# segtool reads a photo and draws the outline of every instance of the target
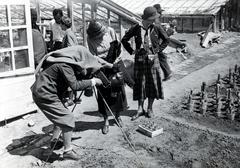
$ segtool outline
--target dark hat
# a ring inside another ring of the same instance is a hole
[[[94,20],[95,21],[90,21],[87,31],[87,33],[90,39],[91,38],[97,38],[101,37],[105,34],[106,30],[104,26],[100,23]]]
[[[142,19],[145,20],[153,20],[159,17],[160,15],[157,11],[155,7],[151,6],[150,7],[146,7],[143,12]]]
[[[61,23],[67,27],[68,28],[70,28],[72,26],[72,22],[71,18],[67,17],[68,16],[63,16],[61,19]]]
[[[152,6],[156,8],[158,13],[162,13],[160,12],[164,11],[161,7],[161,5],[160,4],[156,4]]]

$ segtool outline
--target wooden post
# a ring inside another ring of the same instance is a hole
[[[73,13],[73,7],[72,2],[73,4],[72,0],[67,0],[67,14],[70,19],[71,17],[72,23],[72,28],[71,28],[74,32],[75,30],[74,18]]]
[[[240,30],[240,1],[238,0],[237,3],[237,16],[236,20],[237,18],[237,24],[236,22],[238,29],[239,32]]]
[[[216,96],[216,100],[219,99],[219,94],[220,88],[220,84],[217,83],[216,88],[216,94],[215,92]]]
[[[208,100],[204,100],[203,103],[202,108],[202,112],[203,116],[205,116],[207,111]]]
[[[192,104],[192,97],[193,91],[191,89],[189,96],[188,97],[187,107],[190,111]]]
[[[85,3],[82,3],[82,15],[83,29],[83,46],[85,46],[86,48],[87,44],[87,40],[86,37],[87,39],[86,34],[87,34],[86,30],[86,26],[85,11]]]
[[[234,119],[235,121],[235,113],[233,105],[233,101],[232,98],[229,102],[228,110],[228,114],[227,114],[229,119],[233,121]]]
[[[221,31],[224,31],[225,29],[225,25],[224,21],[225,15],[225,8],[226,7],[222,6],[220,12],[220,17],[221,15],[220,20]]]
[[[234,68],[234,73],[237,73],[238,67],[237,63]]]
[[[108,26],[111,26],[111,21],[110,16],[111,18],[110,11],[111,10],[107,10],[107,16]]]
[[[229,76],[228,74],[229,81],[229,85],[231,83],[232,79],[232,70],[233,69],[229,68]]]
[[[194,23],[193,25],[194,19],[193,18],[191,19],[192,23],[192,34],[194,31]]]
[[[238,103],[237,113],[239,113],[240,115],[240,92],[238,92],[237,95],[237,105]]]
[[[218,117],[222,117],[222,111],[221,113],[222,105],[222,101],[219,99],[221,98],[217,99],[217,115]]]
[[[184,30],[183,27],[183,18],[181,18],[181,22],[182,32],[182,34]]]
[[[231,12],[232,9],[231,8],[232,4],[229,4],[228,7],[228,30],[231,30],[232,26],[232,10]]]
[[[201,98],[202,100],[206,100],[207,98],[206,88],[206,84],[207,83],[203,82],[201,88]]]
[[[216,15],[213,15],[212,19],[213,23],[213,27],[211,28],[213,28],[213,32],[216,32],[217,28],[217,19]]]
[[[240,67],[238,67],[238,75],[240,78]]]
[[[217,82],[215,83],[220,84],[221,84],[221,78],[220,74],[218,74]]]
[[[37,15],[37,22],[40,23],[41,23],[40,11],[40,7],[39,0],[34,0],[34,3],[36,7]]]
[[[123,31],[122,22],[122,18],[123,17],[119,16],[119,27],[120,31],[119,35],[119,39],[120,41],[124,33],[121,31]]]

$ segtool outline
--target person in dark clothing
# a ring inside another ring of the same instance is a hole
[[[41,33],[39,28],[37,24],[36,25],[37,19],[37,11],[35,9],[31,9],[31,15],[32,31],[33,46],[34,58],[35,68],[36,68],[40,61],[44,56],[46,53],[47,55],[47,47],[44,39],[42,33]]]
[[[113,75],[115,79],[116,82],[119,78],[121,82],[122,75],[118,70],[114,72],[114,68],[110,69],[103,69],[105,75],[112,81],[110,86],[106,88],[102,86],[98,87],[98,91],[99,95],[102,94],[102,96],[98,96],[97,100],[98,102],[98,106],[99,112],[103,115],[104,121],[104,125],[102,129],[102,134],[107,134],[109,131],[109,123],[107,111],[108,111],[103,99],[104,98],[110,107],[112,111],[114,111],[116,116],[115,117],[121,127],[123,125],[123,123],[120,116],[120,112],[126,111],[127,107],[127,100],[124,85],[122,82],[120,85],[114,85],[114,81],[110,79]],[[98,22],[94,20],[92,21],[91,21],[87,30],[88,37],[87,40],[90,52],[100,58],[101,58],[110,63],[113,64],[116,59],[119,55],[118,54],[110,55],[109,54],[110,49],[111,47],[111,43],[116,40],[116,34],[113,28],[104,26],[99,22]]]
[[[75,121],[74,116],[67,107],[65,107],[62,101],[65,93],[68,87],[75,91],[79,90],[83,90],[87,88],[92,86],[97,85],[97,86],[102,84],[101,80],[97,78],[82,80],[83,76],[79,75],[77,69],[74,65],[62,62],[64,63],[43,63],[43,70],[40,72],[31,88],[33,99],[36,104],[39,108],[45,115],[54,125],[54,130],[51,145],[52,146],[56,141],[62,130],[63,137],[63,141],[64,149],[63,158],[66,159],[78,160],[79,156],[72,150],[71,143],[72,132],[75,125]]]
[[[163,81],[166,81],[170,79],[172,75],[172,72],[170,67],[168,63],[166,53],[165,55],[162,51],[160,54],[159,52],[159,57],[160,65],[164,75],[164,77]],[[163,11],[165,11],[161,8],[160,4],[156,4],[152,7],[156,8],[157,12],[159,13],[159,17],[155,20],[155,23],[162,27],[161,24],[161,23],[160,19]],[[162,29],[164,30],[163,27]],[[169,39],[170,41],[170,38]]]
[[[137,24],[132,27],[128,30],[124,36],[121,41],[124,47],[131,55],[135,54],[134,72],[134,76],[135,84],[133,88],[133,100],[138,100],[138,107],[137,114],[132,117],[132,121],[136,119],[140,116],[145,114],[144,105],[144,100],[148,97],[147,117],[153,117],[153,112],[152,107],[155,99],[164,99],[163,93],[161,77],[161,73],[159,59],[162,54],[162,52],[167,46],[169,42],[169,38],[161,26],[154,24],[155,20],[159,17],[159,15],[154,7],[148,7],[144,9],[142,17],[142,23]],[[130,45],[129,41],[133,36],[135,39],[136,49],[134,50]],[[160,44],[160,38],[163,41]]]

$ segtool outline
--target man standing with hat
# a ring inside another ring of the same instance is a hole
[[[153,116],[153,111],[152,107],[155,99],[164,99],[163,92],[161,76],[160,63],[159,58],[163,51],[167,46],[169,42],[169,39],[166,33],[161,26],[153,23],[158,19],[160,15],[154,7],[151,6],[144,9],[142,17],[142,23],[137,24],[130,28],[126,33],[122,39],[122,43],[125,48],[131,55],[135,54],[134,75],[135,84],[133,88],[133,100],[138,100],[138,107],[137,114],[132,117],[132,120],[138,119],[137,118],[142,115],[145,115],[150,118],[154,117]],[[136,47],[135,51],[130,45],[129,40],[133,37],[135,38]],[[144,106],[144,102],[147,97],[148,101],[147,113],[145,113]],[[160,38],[162,42],[160,44]]]
[[[167,57],[162,51],[159,55],[159,57],[160,65],[164,75],[164,77],[163,81],[169,80],[171,78],[172,74],[172,72],[169,65],[167,59]],[[162,9],[160,4],[157,4],[153,5],[154,9],[155,7],[160,16],[159,17],[156,21],[157,24],[158,22],[159,26],[161,26],[162,28],[160,19],[162,14],[162,13],[164,10]],[[162,29],[164,30],[163,27]]]

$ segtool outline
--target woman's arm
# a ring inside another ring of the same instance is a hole
[[[82,90],[86,89],[87,88],[92,86],[92,82],[91,79],[83,80],[77,80],[77,78],[76,77],[73,69],[70,65],[63,63],[64,64],[59,64],[59,68],[63,76],[63,77],[67,82],[69,86],[73,91]]]
[[[125,34],[122,39],[121,42],[126,50],[128,51],[128,53],[132,55],[134,51],[129,42],[129,41],[132,37],[136,35],[136,27],[138,26],[134,25],[136,26],[131,27]]]

